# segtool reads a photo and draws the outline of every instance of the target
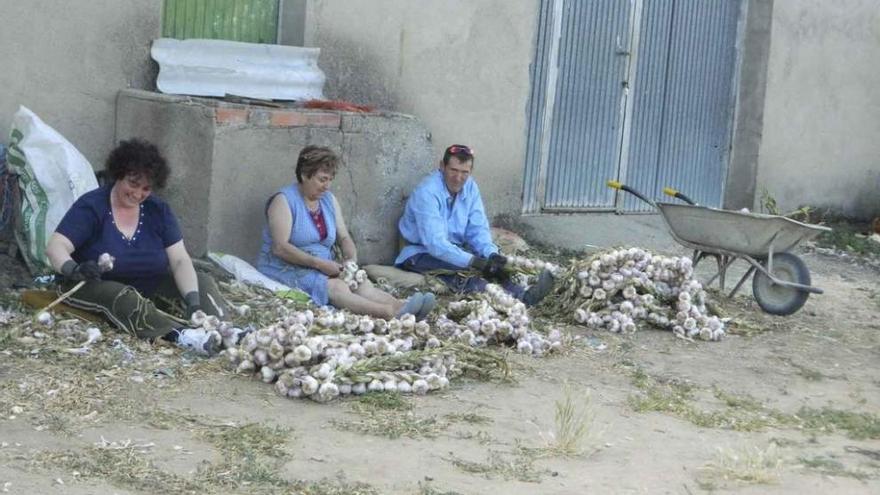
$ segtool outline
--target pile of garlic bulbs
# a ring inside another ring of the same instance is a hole
[[[265,383],[273,383],[278,394],[290,397],[307,397],[323,403],[340,395],[357,394],[378,390],[422,394],[448,386],[450,376],[457,374],[456,364],[457,354],[454,350],[430,345],[430,325],[426,322],[416,322],[412,315],[386,320],[321,308],[293,312],[274,324],[246,335],[239,346],[225,350],[227,357],[239,373],[256,372]]]
[[[709,314],[706,305],[707,296],[700,283],[693,276],[693,266],[690,258],[655,255],[638,247],[606,251],[587,260],[576,262],[563,278],[562,290],[549,297],[555,299],[577,323],[593,328],[619,332],[635,332],[640,322],[646,322],[656,327],[672,330],[677,337],[718,341],[725,335],[723,320]]]
[[[551,330],[547,337],[531,329],[531,321],[524,304],[514,298],[498,285],[488,283],[485,294],[476,295],[475,299],[452,302],[449,306],[449,315],[442,314],[437,318],[435,325],[439,338],[451,338],[474,347],[489,345],[508,345],[515,346],[518,352],[539,357],[548,351],[559,350],[562,346],[562,334],[558,329]]]
[[[388,320],[353,314],[325,307],[291,311],[271,324],[245,336],[239,344],[224,351],[238,372],[256,374],[263,381],[274,385],[276,392],[287,397],[306,397],[323,403],[341,395],[381,391],[422,394],[447,387],[450,379],[469,369],[481,366],[500,368],[504,359],[479,348],[489,345],[514,345],[519,352],[537,356],[562,348],[562,333],[555,329],[548,338],[531,329],[531,321],[523,304],[513,298],[497,285],[489,285],[485,294],[474,295],[475,299],[452,302],[449,316],[441,313],[432,324],[427,321],[416,321],[412,314]],[[230,325],[209,316],[197,322],[203,328],[222,331]]]
[[[524,273],[531,275],[535,275],[546,269],[555,277],[561,273],[561,268],[556,264],[538,259],[532,259],[522,256],[510,255],[505,257],[507,258],[507,266],[511,271]]]

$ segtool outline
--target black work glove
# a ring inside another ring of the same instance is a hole
[[[492,253],[487,260],[487,265],[483,272],[487,278],[500,278],[504,273],[504,268],[507,262],[507,258],[497,253]]]
[[[200,297],[198,291],[189,291],[184,297],[184,313],[186,318],[190,319],[195,312],[201,310],[200,301]]]
[[[481,273],[485,271],[487,266],[488,266],[488,262],[487,258],[485,258],[474,255],[472,259],[469,267],[477,271],[481,272]]]
[[[61,266],[61,274],[65,276],[66,279],[73,281],[96,281],[101,279],[101,271],[96,261],[87,261],[78,264],[73,260],[68,260]]]

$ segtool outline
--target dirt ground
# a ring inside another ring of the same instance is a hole
[[[157,348],[123,337],[115,343],[107,331],[102,358],[42,352],[40,347],[0,337],[0,491],[12,494],[280,493],[482,494],[693,493],[880,493],[880,274],[875,269],[817,254],[803,254],[815,284],[827,290],[791,317],[772,317],[761,313],[747,289],[733,301],[722,301],[722,309],[735,320],[722,342],[686,342],[667,332],[646,330],[625,336],[570,328],[579,337],[566,354],[536,359],[510,354],[513,381],[456,380],[448,390],[423,396],[338,400],[328,404],[279,398],[268,385],[229,372],[220,360],[199,360],[169,348]],[[556,407],[568,403],[585,416],[586,433],[573,456],[552,447],[561,426]],[[27,276],[21,267],[2,257],[3,288]]]

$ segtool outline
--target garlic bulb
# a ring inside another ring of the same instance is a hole
[[[252,371],[255,369],[255,365],[253,361],[245,359],[240,362],[236,369],[236,373],[242,373]]]
[[[326,382],[321,384],[318,391],[318,395],[321,400],[325,402],[331,400],[336,397],[340,394],[338,386],[332,382]]]
[[[267,383],[271,383],[275,380],[276,375],[275,371],[271,368],[264,365],[260,370],[261,374],[261,378],[263,382]]]
[[[423,379],[417,379],[412,384],[412,392],[417,395],[422,395],[426,394],[429,390],[429,386],[427,382]]]
[[[343,272],[340,277],[349,287],[353,291],[357,290],[359,286],[367,280],[367,275],[365,271],[360,269],[354,261],[348,260],[343,265]]]
[[[313,376],[307,375],[301,379],[301,385],[302,391],[304,395],[311,395],[318,391],[319,386],[318,382]]]
[[[104,273],[112,271],[114,264],[115,258],[108,253],[105,252],[100,255],[97,261],[97,264],[101,272]]]

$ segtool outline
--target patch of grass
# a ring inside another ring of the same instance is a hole
[[[412,410],[412,403],[405,399],[400,399],[399,394],[385,394],[388,396],[375,400],[369,399],[365,401],[363,399],[373,395],[379,396],[384,394],[365,394],[360,400],[349,403],[351,411],[357,414],[360,418],[352,420],[331,420],[331,424],[339,429],[394,439],[402,437],[419,438],[433,438],[449,426],[449,422],[439,419],[435,416],[420,417]],[[404,401],[401,403],[395,402],[399,399]]]
[[[715,397],[720,401],[723,408],[718,410],[706,411],[698,408],[694,401],[693,393],[695,388],[692,384],[670,381],[664,383],[641,372],[634,375],[633,382],[643,393],[630,396],[628,402],[631,408],[637,412],[658,412],[670,414],[700,427],[728,429],[739,431],[758,431],[771,426],[779,426],[791,423],[791,416],[765,407],[753,398],[726,393],[716,388],[714,392]]]
[[[570,386],[566,385],[563,398],[555,403],[554,428],[545,439],[547,445],[536,449],[526,449],[542,456],[558,456],[571,457],[594,453],[597,449],[596,445],[601,434],[593,429],[595,413],[589,392],[585,393],[579,402],[575,398],[575,394]]]
[[[258,493],[262,495],[379,495],[378,491],[367,484],[358,482],[349,482],[343,479],[326,479],[310,482],[298,480],[292,481],[283,478],[279,473],[280,463],[276,461],[266,461],[251,457],[234,460],[218,464],[205,464],[198,470],[197,479],[203,487],[219,488],[211,493],[226,493],[231,489],[243,489],[245,493]]]
[[[466,423],[480,425],[492,424],[493,420],[486,416],[471,412],[469,413],[453,413],[445,415],[445,418],[451,422],[458,423]]]
[[[164,471],[158,468],[148,459],[134,448],[110,449],[91,447],[81,451],[47,452],[39,454],[35,459],[38,464],[61,467],[69,471],[79,472],[80,477],[107,480],[115,484],[146,493],[161,493],[171,495],[182,495],[194,493],[202,493],[206,491],[204,485]]]
[[[727,331],[732,335],[736,335],[746,337],[753,337],[773,330],[768,326],[759,324],[748,321],[744,319],[737,319],[732,322]]]
[[[192,480],[159,469],[141,452],[135,447],[121,448],[105,448],[93,447],[78,451],[48,452],[37,453],[30,461],[42,467],[62,468],[68,471],[77,471],[80,479],[98,479],[108,481],[115,485],[143,493],[161,493],[167,495],[185,495],[209,493],[228,493],[230,489],[247,487],[247,493],[258,493],[264,495],[375,495],[380,493],[366,484],[327,479],[315,482],[291,481],[282,478],[278,472],[277,462],[267,462],[251,456],[216,464],[204,463]]]
[[[358,409],[362,411],[373,410],[378,410],[387,411],[391,410],[398,411],[410,411],[413,407],[412,401],[402,394],[394,392],[379,392],[366,394],[359,396],[356,402]]]
[[[441,491],[432,487],[426,481],[425,483],[419,482],[419,490],[418,495],[462,495],[461,493],[452,491]]]
[[[453,433],[452,437],[466,440],[474,440],[483,445],[495,443],[495,438],[491,436],[491,434],[483,430],[475,432],[465,432],[461,431]]]
[[[786,357],[780,357],[779,360],[795,369],[797,374],[807,380],[817,382],[829,377],[824,374],[820,371],[798,363],[791,359]]]
[[[474,462],[459,458],[451,453],[445,460],[465,472],[480,475],[488,479],[502,478],[506,480],[515,479],[519,481],[537,483],[541,481],[541,477],[544,471],[536,468],[531,457],[523,454],[513,456],[497,451],[490,451],[485,462]]]
[[[799,365],[793,365],[797,370],[797,374],[809,381],[821,381],[826,377],[823,373],[819,371],[805,366]]]
[[[714,461],[708,463],[701,468],[698,477],[703,483],[723,482],[732,482],[740,484],[768,484],[776,482],[781,471],[783,462],[776,445],[772,443],[767,448],[751,447],[736,449],[719,449]]]
[[[52,412],[44,413],[42,420],[48,430],[54,432],[59,433],[65,436],[70,436],[74,434],[71,418],[61,414]]]
[[[694,401],[692,385],[673,383],[664,383],[637,370],[633,375],[633,382],[643,393],[629,397],[629,406],[637,412],[661,412],[675,416],[701,427],[730,429],[738,431],[759,431],[769,427],[792,426],[813,434],[841,431],[852,439],[880,439],[880,415],[847,411],[826,407],[819,409],[803,407],[795,414],[788,414],[765,406],[750,396],[730,394],[715,387],[713,396],[721,402],[723,409],[707,411],[698,408]]]
[[[880,244],[862,235],[868,228],[867,224],[854,223],[839,219],[833,219],[829,226],[834,229],[830,232],[824,232],[817,237],[816,244],[822,247],[831,248],[845,251],[863,256],[880,256]]]
[[[845,467],[841,462],[834,459],[821,456],[816,456],[811,458],[801,457],[797,460],[807,468],[818,472],[825,475],[840,477],[848,477],[864,481],[872,476],[868,473],[863,471],[850,470]]]
[[[233,458],[229,457],[219,464],[203,463],[198,470],[196,478],[203,485],[214,485],[229,488],[244,486],[259,485],[263,487],[271,487],[282,488],[291,484],[279,474],[280,465],[277,461],[260,458],[249,454]]]
[[[216,427],[202,432],[201,436],[221,450],[225,454],[233,456],[246,455],[256,456],[260,455],[280,459],[286,458],[289,454],[284,446],[290,434],[290,428],[272,427],[251,423],[240,426],[232,426]]]
[[[828,433],[843,430],[849,438],[860,440],[869,439],[880,439],[880,417],[874,414],[845,411],[828,407],[817,409],[803,407],[797,412],[797,417],[802,419],[804,429]]]

